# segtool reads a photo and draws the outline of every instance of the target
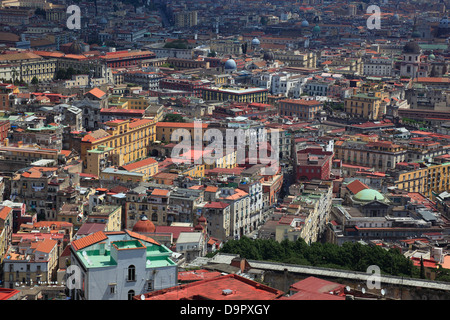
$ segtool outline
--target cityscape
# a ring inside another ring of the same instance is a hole
[[[450,300],[450,0],[203,0],[0,0],[0,301],[34,300],[111,301],[186,301],[173,311],[180,316],[254,315],[275,317],[277,313],[269,303],[322,300],[351,301]],[[226,305],[194,304],[194,300],[230,302]]]

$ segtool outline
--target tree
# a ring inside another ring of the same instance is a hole
[[[167,114],[162,121],[165,122],[185,122],[185,119],[181,116],[183,115],[177,114]]]
[[[261,19],[261,24],[264,26],[266,26],[268,22],[268,18],[264,16],[262,16]]]
[[[425,273],[425,269],[422,256],[421,255],[420,262],[420,277],[421,279],[425,279],[426,277]]]
[[[244,43],[240,46],[242,46],[242,50],[243,54],[246,54],[247,52],[248,45],[247,42]]]
[[[209,52],[207,56],[210,57],[216,57],[217,53],[213,50]]]
[[[31,81],[31,84],[36,85],[40,82],[39,81],[36,76],[34,76]]]

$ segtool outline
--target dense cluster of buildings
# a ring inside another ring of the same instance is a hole
[[[272,4],[206,1],[110,1],[78,2],[81,12],[80,29],[67,28],[66,0],[5,0],[0,3],[0,265],[0,299],[64,297],[93,300],[225,299],[346,299],[345,288],[311,277],[283,291],[258,283],[258,272],[234,259],[230,265],[243,270],[226,275],[200,270],[195,273],[184,270],[192,262],[218,250],[228,241],[242,237],[341,244],[350,241],[399,249],[416,263],[420,257],[435,266],[450,268],[448,245],[450,220],[450,100],[448,7],[441,1],[427,1],[428,12],[416,11],[421,2],[382,3],[381,29],[367,29],[366,2],[282,1]],[[36,288],[63,283],[63,288],[33,296],[26,288]],[[68,271],[77,268],[76,287],[67,286]]]

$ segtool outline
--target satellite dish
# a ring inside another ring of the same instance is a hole
[[[345,288],[347,292],[351,292],[349,291],[351,290],[349,286],[345,286],[347,287]]]
[[[381,294],[384,296],[386,293],[385,289],[381,289]]]
[[[145,295],[141,294],[143,295],[140,296],[141,300],[145,300]]]
[[[364,295],[366,290],[365,289],[365,288],[362,288],[361,290]]]

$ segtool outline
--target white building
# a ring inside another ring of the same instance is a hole
[[[365,76],[373,76],[388,77],[392,76],[393,66],[394,64],[392,59],[388,57],[382,56],[374,56],[369,58],[364,61],[363,72]]]
[[[68,282],[68,287],[71,291],[70,296],[76,300],[129,300],[136,296],[155,290],[163,289],[177,285],[177,264],[171,260],[173,252],[163,245],[150,238],[131,231],[127,230],[119,232],[97,232],[72,242],[71,249],[71,265],[75,272]]]

